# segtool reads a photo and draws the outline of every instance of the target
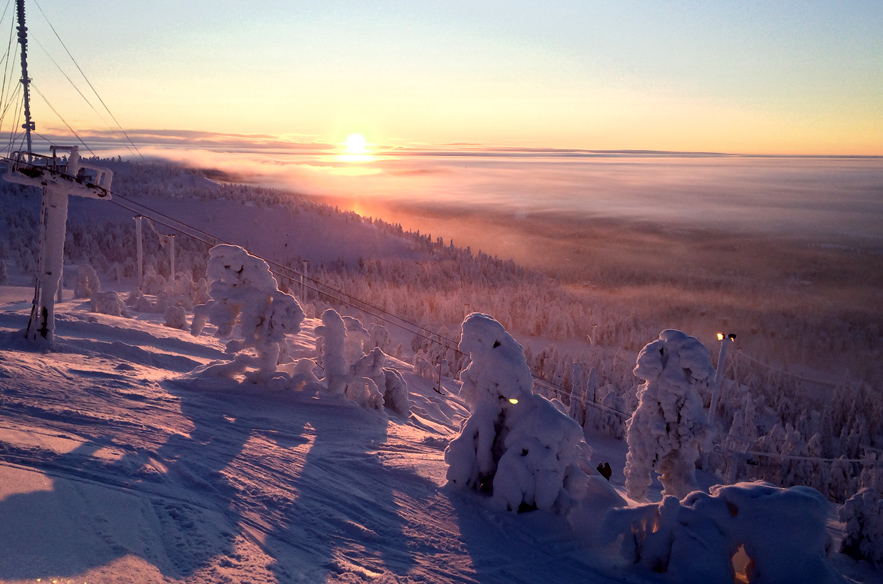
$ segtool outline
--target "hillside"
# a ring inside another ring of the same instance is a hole
[[[8,301],[27,291],[5,288],[0,319],[0,379],[0,517],[0,582],[56,578],[62,582],[255,582],[325,581],[540,582],[607,581],[613,566],[592,562],[553,518],[494,514],[475,496],[445,488],[443,450],[466,411],[451,380],[444,380],[444,397],[398,361],[411,389],[411,414],[408,418],[364,410],[345,400],[237,384],[191,380],[185,374],[197,365],[223,356],[217,340],[163,327],[147,314],[130,319],[88,313],[86,302],[63,302],[58,323],[59,341],[52,347],[23,343],[15,332],[26,325],[28,303]],[[313,355],[315,321],[309,321],[296,341],[297,354]]]
[[[347,400],[312,390],[296,391],[191,375],[196,367],[226,356],[210,325],[198,338],[170,326],[163,308],[182,303],[190,320],[196,280],[205,275],[208,244],[179,236],[176,284],[168,284],[167,252],[152,233],[148,236],[149,310],[130,309],[128,318],[92,312],[89,301],[71,299],[79,264],[94,264],[106,289],[127,294],[134,287],[131,210],[102,202],[72,202],[68,236],[65,302],[58,306],[58,338],[52,346],[27,344],[19,337],[30,309],[27,268],[33,268],[34,225],[26,220],[39,207],[34,194],[5,191],[7,285],[0,287],[0,513],[0,581],[205,582],[427,581],[432,582],[658,582],[659,577],[619,555],[620,542],[595,542],[599,511],[590,502],[583,521],[572,524],[546,512],[508,513],[493,509],[481,495],[446,486],[443,452],[470,412],[457,393],[465,357],[414,334],[417,323],[456,343],[462,316],[474,310],[489,312],[531,344],[527,359],[552,385],[542,390],[570,405],[575,389],[589,387],[573,375],[575,362],[598,369],[594,391],[610,411],[633,411],[637,382],[631,374],[637,350],[655,336],[634,314],[620,319],[600,305],[588,306],[592,320],[567,308],[580,306],[555,280],[433,238],[274,191],[216,184],[179,169],[131,167],[128,193],[144,205],[296,269],[307,258],[316,281],[301,289],[297,277],[279,277],[280,285],[298,295],[308,318],[287,349],[291,358],[316,358],[318,316],[331,305],[371,325],[387,325],[389,362],[406,380],[411,401],[410,416],[364,409]],[[789,444],[799,455],[794,435],[863,409],[870,414],[849,433],[824,435],[832,447],[869,448],[880,443],[879,397],[856,400],[850,386],[839,387],[820,420],[795,407],[801,389],[790,381],[765,377],[746,385],[735,379],[720,412],[728,427],[748,396],[754,396],[758,415],[742,422]],[[622,422],[601,417],[596,406],[580,422],[593,453],[591,466],[607,461],[614,470],[610,484],[623,496],[626,443],[608,436],[622,431]],[[881,582],[880,574],[835,552],[834,566],[856,582]],[[850,497],[864,481],[879,481],[879,474],[853,473],[830,487],[833,497]],[[844,534],[833,503],[827,506],[827,531],[834,550]],[[413,327],[397,328],[357,300],[413,320]],[[761,466],[793,480],[805,481],[798,464]],[[705,488],[719,481],[711,472],[699,475]],[[445,367],[441,395],[435,391],[438,367]],[[655,480],[648,498],[658,503],[661,487]],[[771,439],[764,443],[773,455],[783,448]],[[577,331],[589,325],[589,339]]]

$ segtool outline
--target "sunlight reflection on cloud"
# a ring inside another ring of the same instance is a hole
[[[562,215],[571,219],[604,217],[661,222],[675,226],[724,228],[736,232],[808,232],[876,237],[883,232],[883,158],[801,158],[671,154],[499,149],[461,151],[380,149],[367,160],[345,161],[333,149],[306,151],[296,148],[266,147],[266,138],[250,143],[249,137],[225,138],[239,148],[184,148],[174,144],[155,144],[141,148],[145,155],[184,163],[193,167],[218,169],[243,181],[317,196],[354,198],[392,205],[446,207],[452,211],[505,213],[521,217]],[[115,148],[103,152],[131,158],[131,153]]]

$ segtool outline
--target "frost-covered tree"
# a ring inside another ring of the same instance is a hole
[[[383,409],[387,392],[387,371],[382,367],[386,357],[378,348],[367,355],[362,354],[362,346],[368,335],[360,321],[351,317],[343,317],[333,309],[328,309],[321,315],[322,325],[316,327],[316,334],[321,339],[320,348],[320,359],[325,371],[324,384],[327,391],[333,395],[343,395],[358,404],[369,409]],[[402,415],[408,411],[407,390],[402,377],[398,386],[394,379],[390,396],[391,402],[390,407]]]
[[[710,362],[710,353],[697,339],[675,329],[660,332],[659,339],[645,346],[638,356],[634,374],[645,381],[638,390],[638,406],[628,425],[627,432],[628,451],[625,469],[626,485],[630,497],[640,500],[645,498],[654,471],[658,472],[666,494],[681,497],[695,489],[695,464],[702,450],[707,450],[711,437],[699,389],[713,380],[714,372]]]
[[[370,378],[383,394],[383,403],[385,407],[390,409],[401,415],[407,415],[410,407],[407,386],[403,376],[396,370],[384,367],[386,360],[386,354],[377,346],[372,351],[365,355],[353,365],[353,371],[356,378],[363,377]]]
[[[74,289],[74,298],[92,298],[92,295],[100,291],[100,282],[97,274],[90,264],[82,263],[78,266],[76,282]]]
[[[393,350],[393,344],[391,336],[387,328],[380,324],[374,324],[369,331],[369,337],[368,348],[380,348],[385,354],[391,354]]]
[[[586,421],[586,398],[587,388],[590,392],[597,387],[597,377],[593,368],[587,377],[582,364],[578,362],[574,362],[571,367],[570,382],[571,388],[570,401],[568,413],[580,426],[584,426]],[[593,380],[595,387],[593,388],[588,387],[592,382],[588,380]]]
[[[130,317],[125,304],[121,297],[114,291],[105,292],[93,291],[91,294],[90,308],[91,312],[116,316]]]
[[[586,472],[591,451],[582,438],[582,428],[552,402],[532,392],[533,381],[521,347],[496,320],[487,315],[474,313],[464,319],[459,349],[470,354],[471,363],[461,374],[462,385],[460,395],[472,409],[470,417],[463,423],[459,434],[449,445],[445,452],[448,480],[454,484],[488,493],[499,506],[514,511],[537,509],[567,514],[586,493],[588,478]]]
[[[186,329],[187,322],[186,319],[186,311],[183,306],[177,305],[167,307],[164,313],[164,320],[165,318],[164,326],[177,329]]]
[[[330,394],[342,395],[346,388],[346,381],[349,374],[349,368],[345,355],[345,341],[347,333],[345,323],[337,311],[329,308],[321,316],[322,325],[316,327],[315,331],[320,343],[320,361],[325,373],[324,377],[326,388]]]
[[[231,363],[210,365],[201,372],[206,375],[232,376],[245,373],[248,368],[257,369],[256,373],[247,376],[257,381],[266,381],[276,376],[280,347],[286,335],[298,333],[305,315],[295,298],[278,290],[277,283],[265,261],[249,254],[241,247],[230,245],[221,245],[211,248],[207,271],[212,283],[210,289],[211,301],[195,307],[191,331],[194,336],[199,335],[208,321],[217,326],[217,337],[228,339],[237,329],[242,338],[227,341],[226,351],[236,355]],[[247,349],[253,349],[255,356],[243,353]]]
[[[877,568],[883,568],[883,501],[878,491],[872,488],[864,488],[849,499],[838,509],[838,517],[845,525],[845,534],[840,551],[856,559],[863,559],[871,561]]]

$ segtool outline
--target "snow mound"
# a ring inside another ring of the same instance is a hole
[[[757,584],[794,584],[810,582],[824,584],[845,582],[826,558],[830,543],[826,531],[827,502],[821,494],[808,487],[779,488],[765,483],[740,483],[735,485],[712,488],[710,494],[696,491],[682,500],[667,495],[662,502],[631,508],[616,508],[608,511],[601,529],[601,541],[612,541],[622,535],[622,553],[628,559],[654,572],[665,574],[668,581],[686,584],[702,584],[741,581]],[[734,557],[745,553],[747,562],[737,575],[734,565]]]

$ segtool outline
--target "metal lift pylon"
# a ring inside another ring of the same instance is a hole
[[[66,147],[51,146],[51,157],[23,151],[15,152],[10,156],[7,171],[2,177],[9,182],[42,188],[42,199],[39,241],[40,245],[39,264],[32,310],[26,333],[28,339],[35,340],[40,337],[53,341],[55,326],[54,317],[55,297],[61,281],[69,195],[98,199],[111,199],[110,188],[113,172],[106,168],[82,162],[76,146]],[[58,151],[69,152],[66,162],[58,157]]]
[[[25,132],[27,150],[14,152],[10,156],[3,178],[9,182],[42,188],[42,199],[39,236],[40,252],[38,272],[36,276],[34,301],[26,334],[27,339],[35,340],[41,337],[51,342],[54,337],[55,324],[54,319],[55,297],[60,285],[63,266],[63,256],[69,195],[100,199],[110,199],[112,173],[109,169],[82,162],[76,146],[68,147],[51,146],[51,156],[32,153],[31,132],[36,127],[30,116],[28,68],[27,70],[27,32],[24,0],[16,0],[18,27],[18,41],[21,46],[21,62],[25,121],[22,127]],[[65,161],[58,157],[58,151],[69,153]]]

